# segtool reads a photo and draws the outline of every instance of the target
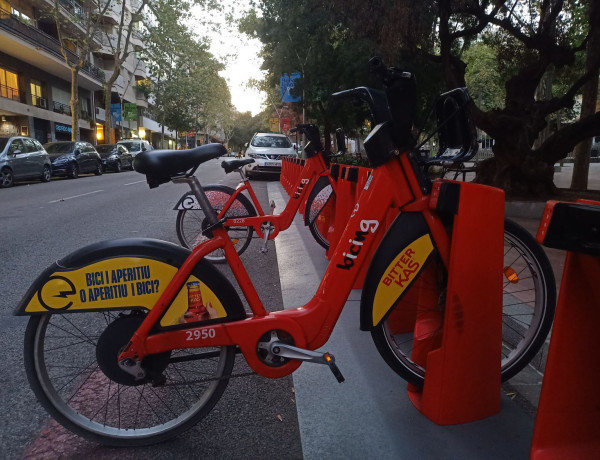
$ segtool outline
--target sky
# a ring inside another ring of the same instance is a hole
[[[220,73],[226,80],[230,90],[232,103],[239,112],[250,111],[253,116],[263,110],[265,97],[256,90],[246,86],[250,79],[263,79],[263,73],[260,69],[263,60],[258,56],[261,46],[259,40],[251,38],[244,34],[239,33],[236,28],[227,25],[225,19],[211,16],[211,19],[219,24],[218,31],[212,31],[207,28],[203,33],[207,35],[211,42],[210,51],[218,60],[225,64],[225,70]],[[234,16],[239,19],[249,7],[249,0],[224,0],[223,4],[232,11]],[[196,9],[193,14],[203,16],[204,12]]]

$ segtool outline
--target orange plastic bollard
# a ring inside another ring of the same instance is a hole
[[[438,210],[438,212],[455,212],[452,236],[442,336],[431,339],[431,334],[422,335],[427,339],[419,342],[417,348],[419,356],[426,368],[425,382],[421,390],[409,384],[408,395],[414,405],[433,422],[443,425],[471,422],[493,415],[500,410],[501,381],[500,370],[502,327],[502,291],[504,194],[501,190],[472,183],[445,181],[441,186],[440,195],[451,189],[446,187],[460,187],[457,209]],[[438,326],[442,318],[416,312],[415,334]]]
[[[536,419],[530,455],[533,460],[562,459],[600,459],[600,392],[597,385],[600,380],[600,348],[598,344],[598,333],[600,326],[600,250],[597,230],[600,226],[600,202],[580,200],[576,203],[548,202],[538,233],[538,241],[549,247],[568,250],[566,256]]]
[[[336,200],[333,219],[333,225],[330,226],[327,237],[329,244],[329,248],[326,252],[327,259],[330,259],[339,241],[339,239],[347,222],[347,219],[345,215],[347,207],[347,203],[349,196],[346,189],[347,185],[346,181],[342,180],[342,176],[345,175],[345,167],[338,164],[332,164],[330,170],[330,177],[337,183],[336,188]]]
[[[287,158],[283,158],[282,161],[282,168],[280,176],[280,182],[283,188],[289,196],[290,195],[289,188],[288,183],[289,185],[289,176],[290,172],[291,160]]]

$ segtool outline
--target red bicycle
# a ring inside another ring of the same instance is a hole
[[[230,237],[195,176],[179,174],[225,153],[223,145],[211,144],[189,150],[147,152],[136,156],[135,169],[146,175],[150,188],[172,180],[189,184],[205,214],[212,237],[190,250],[172,244],[150,239],[127,239],[95,244],[76,251],[52,265],[37,278],[17,308],[16,314],[31,315],[25,335],[25,365],[30,385],[43,406],[65,427],[97,442],[118,446],[139,446],[163,441],[193,427],[213,409],[231,378],[235,356],[239,351],[255,373],[272,378],[289,375],[304,362],[327,364],[339,381],[344,380],[331,354],[316,350],[326,344],[362,266],[370,262],[361,299],[361,330],[370,331],[381,355],[398,374],[415,385],[422,385],[428,375],[425,351],[437,348],[443,336],[446,304],[457,300],[445,297],[453,272],[449,264],[457,183],[446,181],[432,184],[425,171],[427,164],[411,152],[412,105],[415,98],[414,81],[409,73],[373,66],[383,76],[386,92],[362,87],[340,93],[336,96],[357,98],[370,104],[375,127],[364,143],[373,169],[312,300],[298,308],[268,313],[251,282]],[[541,346],[551,325],[556,292],[551,267],[541,248],[526,231],[507,220],[505,234],[501,375],[504,380],[518,372]],[[442,94],[437,105],[442,152],[428,164],[462,161],[474,153],[476,138],[465,108],[470,101],[464,88]],[[203,258],[221,248],[251,311],[247,312],[230,281]],[[371,260],[367,255],[381,233],[389,210],[400,212],[379,244]],[[295,199],[302,200],[308,189],[301,187]],[[314,169],[301,180],[312,180],[317,173]],[[485,297],[474,284],[472,294]],[[436,205],[432,206],[431,191],[437,195]]]
[[[298,198],[303,188],[309,191],[305,206],[305,222],[317,242],[327,250],[329,244],[318,224],[317,218],[325,206],[335,206],[335,182],[330,180],[329,159],[324,153],[321,145],[318,127],[312,124],[299,124],[292,132],[298,131],[306,135],[309,142],[305,148],[305,159],[300,181],[293,196],[289,199],[284,210],[279,214],[274,214],[274,203],[271,201],[271,213],[267,214],[263,211],[250,182],[244,171],[244,166],[255,161],[251,158],[229,160],[221,163],[225,173],[238,172],[241,178],[239,185],[234,189],[225,185],[211,184],[202,187],[211,205],[226,228],[237,251],[240,255],[247,249],[255,233],[264,241],[260,252],[267,252],[267,241],[274,238],[281,232],[289,228],[302,203]],[[183,195],[173,209],[178,210],[176,221],[176,229],[178,238],[182,246],[190,249],[213,236],[208,230],[208,217],[200,205],[194,193],[190,191]],[[224,249],[218,249],[206,256],[208,260],[218,263],[226,262]],[[338,145],[344,145],[343,134],[338,134]]]

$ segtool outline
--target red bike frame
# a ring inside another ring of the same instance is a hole
[[[314,350],[324,345],[330,336],[362,265],[368,262],[367,257],[390,207],[397,208],[402,211],[421,212],[426,219],[435,245],[444,263],[448,264],[450,245],[447,233],[441,221],[430,205],[430,195],[424,194],[419,185],[407,153],[403,153],[397,158],[375,169],[353,211],[316,293],[308,303],[298,308],[270,313],[266,311],[224,227],[215,228],[213,238],[195,247],[189,257],[180,268],[132,338],[130,344],[119,357],[120,361],[126,358],[140,360],[147,355],[178,349],[237,345],[254,371],[266,377],[281,377],[289,374],[299,367],[301,361],[291,360],[279,367],[271,367],[261,361],[257,353],[257,344],[264,334],[273,330],[283,330],[292,336],[296,347]],[[205,255],[219,248],[224,249],[226,259],[253,313],[247,319],[226,323],[194,326],[183,329],[149,334],[152,328],[160,319],[184,285],[196,265]],[[310,166],[303,171],[300,183],[318,173]],[[301,187],[295,200],[300,202],[306,190]],[[246,218],[246,222],[262,222],[264,218]]]
[[[219,220],[223,219],[232,204],[235,200],[243,191],[247,190],[252,201],[258,212],[259,216],[226,219],[223,224],[227,227],[253,227],[261,239],[265,236],[260,226],[268,220],[274,227],[269,234],[269,239],[275,238],[280,231],[284,231],[290,227],[297,212],[300,206],[305,200],[306,194],[309,193],[319,177],[329,175],[329,169],[326,165],[322,155],[319,154],[305,160],[304,166],[295,187],[295,193],[291,196],[282,212],[278,214],[268,215],[268,219],[265,219],[266,216],[256,196],[250,183],[246,180],[240,184],[226,202],[218,215]]]

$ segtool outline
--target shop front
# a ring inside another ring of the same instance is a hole
[[[72,133],[72,128],[70,125],[66,125],[61,123],[54,123],[54,128],[55,132],[54,136],[56,141],[71,141]]]

